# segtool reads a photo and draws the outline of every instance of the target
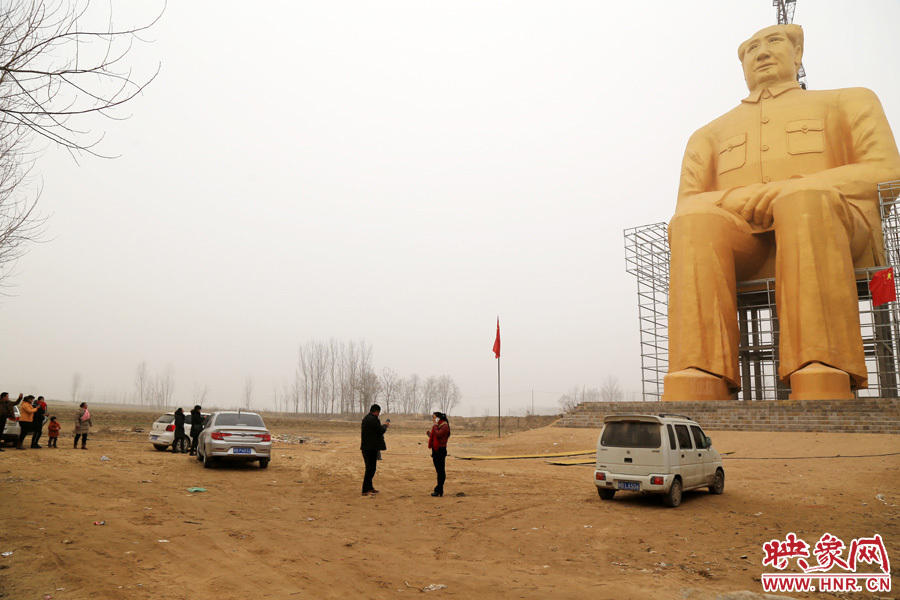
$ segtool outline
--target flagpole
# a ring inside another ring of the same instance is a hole
[[[501,416],[500,393],[500,359],[501,358],[497,357],[498,373],[498,438],[502,437],[501,436]]]

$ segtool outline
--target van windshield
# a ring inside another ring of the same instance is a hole
[[[607,423],[601,437],[601,445],[611,447],[636,448],[660,448],[660,423],[631,421],[616,421]]]

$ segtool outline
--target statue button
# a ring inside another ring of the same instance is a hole
[[[771,180],[772,179],[768,176],[766,176],[762,178],[763,183],[769,183]]]
[[[804,125],[801,129],[804,134],[808,132],[808,127]]]
[[[769,122],[769,118],[767,117],[762,117],[761,122],[761,123],[766,124]]]
[[[769,146],[765,145],[762,145],[760,149],[764,152],[769,150]]]

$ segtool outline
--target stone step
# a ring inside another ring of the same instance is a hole
[[[563,427],[601,427],[605,416],[609,414],[641,413],[648,414],[671,413],[688,415],[710,430],[719,429],[757,431],[778,431],[863,432],[900,434],[900,399],[872,399],[868,398],[848,401],[796,401],[752,402],[724,401],[718,402],[682,402],[674,403],[652,402],[609,403],[597,402],[582,403],[561,418],[556,425]]]

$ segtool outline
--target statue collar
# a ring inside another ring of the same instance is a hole
[[[798,82],[788,82],[775,85],[765,88],[758,88],[741,101],[743,102],[754,103],[758,103],[764,92],[768,92],[772,97],[776,97],[792,89],[800,89],[800,86]]]

